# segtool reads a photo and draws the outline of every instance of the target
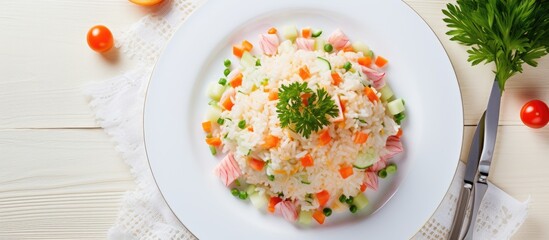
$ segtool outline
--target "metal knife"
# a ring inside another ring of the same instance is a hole
[[[497,134],[497,130],[499,121],[500,106],[501,100],[501,90],[496,79],[493,84],[485,116],[484,139],[478,169],[479,176],[474,185],[474,199],[471,211],[471,220],[464,239],[467,240],[472,240],[474,236],[474,229],[479,208],[488,187],[487,179],[489,174],[491,163],[493,157]]]
[[[471,218],[465,219],[466,214],[473,195],[473,187],[476,179],[478,168],[484,137],[484,128],[485,114],[484,112],[476,128],[470,148],[465,173],[463,186],[460,193],[454,217],[450,231],[449,240],[459,240],[464,225],[469,223]]]

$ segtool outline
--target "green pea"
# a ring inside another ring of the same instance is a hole
[[[358,209],[356,205],[351,205],[349,209],[351,211],[349,212],[356,213]]]
[[[240,122],[239,120],[238,126],[240,129],[244,129],[246,126],[246,121],[245,120],[241,120]]]
[[[269,182],[270,181],[274,181],[275,177],[274,175],[268,175]]]
[[[231,64],[231,61],[228,59],[227,58],[224,62],[224,66],[228,68]]]
[[[227,69],[224,70],[224,76],[228,76],[230,74],[231,70],[227,68]]]
[[[232,190],[231,188],[231,194],[236,197],[238,197],[240,192],[237,188],[233,188]]]
[[[346,62],[343,66],[343,68],[347,71],[349,71],[350,70],[352,66],[350,62]]]
[[[328,217],[332,214],[332,209],[330,208],[324,208],[323,211],[324,215]]]
[[[350,196],[346,199],[345,203],[346,202],[348,204],[352,204],[354,200],[354,197]]]
[[[261,66],[261,62],[260,59],[257,59],[255,65],[256,66]]]
[[[222,118],[218,118],[217,122],[219,125],[223,125],[225,120]]]
[[[327,52],[332,52],[333,48],[334,47],[330,44],[325,44],[324,46],[324,50]]]
[[[345,203],[347,198],[346,197],[345,195],[341,195],[339,198],[339,200],[341,203]]]
[[[225,78],[220,78],[218,82],[219,84],[224,86],[227,82],[227,79]]]
[[[381,169],[383,170],[378,171],[378,176],[381,178],[385,178],[387,177],[387,173],[386,169]]]
[[[248,193],[245,191],[240,191],[238,197],[243,200],[247,199],[248,197]]]
[[[396,164],[390,164],[385,168],[387,173],[390,174],[395,173],[397,171],[397,167]]]

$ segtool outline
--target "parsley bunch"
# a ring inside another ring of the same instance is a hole
[[[487,63],[494,62],[496,67],[495,75],[503,92],[506,81],[515,74],[523,71],[522,65],[525,63],[532,66],[537,66],[537,59],[547,54],[549,50],[549,0],[457,0],[457,5],[447,4],[447,9],[442,12],[448,17],[443,19],[451,30],[446,33],[451,36],[453,40],[472,48],[468,49],[469,56],[468,61],[475,65],[483,62]]]
[[[308,86],[306,82],[302,83],[295,82],[288,85],[282,85],[279,89],[279,101],[277,104],[277,113],[282,127],[290,127],[290,129],[306,138],[310,136],[313,131],[315,132],[321,129],[330,123],[327,116],[335,117],[339,114],[339,110],[335,103],[331,98],[325,89],[318,88],[315,93]]]

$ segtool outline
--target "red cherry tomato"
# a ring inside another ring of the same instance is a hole
[[[520,115],[522,122],[529,127],[534,128],[541,128],[547,125],[549,121],[549,108],[543,101],[537,100],[533,100],[528,102],[522,107]]]
[[[95,51],[101,53],[105,52],[109,50],[113,47],[114,43],[113,35],[112,34],[110,30],[106,27],[102,25],[98,25],[93,27],[88,31],[87,37],[87,41],[90,48]]]
[[[163,1],[164,0],[129,0],[129,1],[142,6],[150,6],[155,5]]]

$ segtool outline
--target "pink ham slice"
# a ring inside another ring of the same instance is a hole
[[[295,204],[290,201],[282,201],[275,205],[275,214],[283,216],[286,220],[293,222],[297,221],[298,213]]]
[[[338,29],[330,35],[328,39],[328,42],[335,48],[333,49],[339,50],[343,49],[351,44],[348,37],[339,29]]]
[[[376,172],[380,170],[385,168],[387,164],[387,159],[389,158],[381,157],[380,160],[375,163],[369,168],[368,167],[368,171],[371,171]]]
[[[376,172],[372,172],[366,171],[368,172],[365,172],[364,182],[367,186],[368,188],[372,188],[373,190],[377,190],[378,186],[378,177]]]
[[[386,155],[382,156],[382,158],[388,159],[394,156],[403,151],[403,146],[399,138],[395,136],[389,136],[386,143],[386,148],[388,152]]]
[[[379,72],[373,69],[363,66],[362,67],[362,71],[368,78],[370,80],[373,82],[373,87],[379,90],[380,89],[385,85],[385,81],[383,79],[385,75],[385,73]]]
[[[296,41],[297,48],[303,50],[309,51],[313,51],[314,49],[315,40],[311,39],[301,38],[297,38]]]
[[[260,34],[259,37],[259,42],[260,46],[263,51],[264,54],[271,56],[276,54],[279,44],[279,40],[277,35],[275,34]]]
[[[229,186],[232,182],[242,175],[241,171],[232,153],[228,153],[216,167],[214,170],[215,175],[217,175],[221,180],[225,186]]]

